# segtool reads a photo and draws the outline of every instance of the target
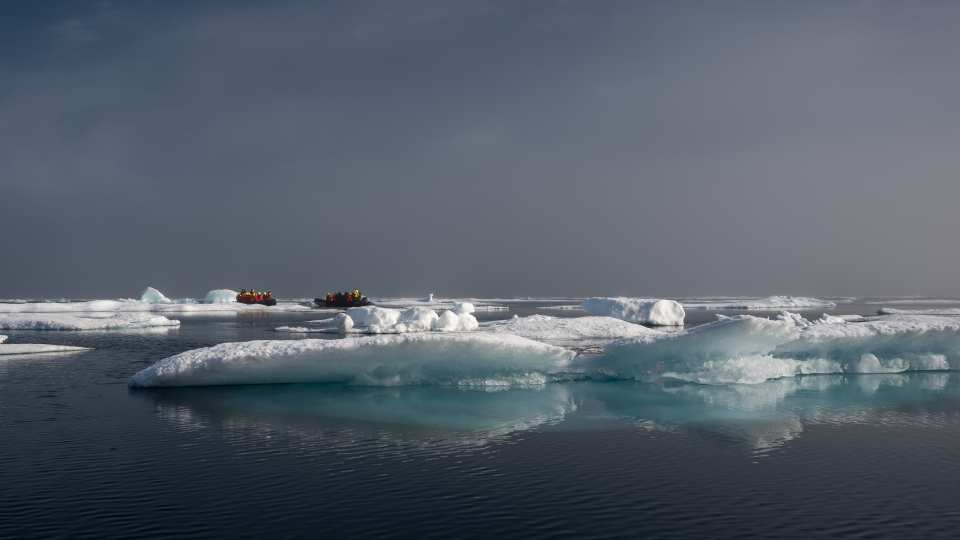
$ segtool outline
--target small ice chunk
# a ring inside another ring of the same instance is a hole
[[[203,303],[208,304],[225,304],[236,303],[238,292],[230,289],[216,289],[208,292],[205,297]]]
[[[458,314],[470,314],[475,313],[476,309],[473,303],[469,302],[455,302],[451,311]]]
[[[365,306],[363,307],[354,307],[347,309],[346,313],[352,320],[356,327],[366,329],[373,333],[383,333],[387,332],[399,322],[401,311],[397,309],[385,308],[374,306]]]
[[[433,325],[433,330],[441,332],[463,332],[472,331],[478,328],[479,324],[475,317],[469,313],[456,313],[445,309],[439,316]]]
[[[87,351],[92,349],[82,347],[41,344],[0,344],[0,356],[13,355],[75,352]]]
[[[0,344],[4,343],[7,340],[8,336],[4,335],[0,335]]]
[[[148,286],[141,295],[140,300],[142,302],[150,304],[169,304],[173,302],[157,289]]]
[[[592,297],[584,300],[582,306],[584,310],[593,315],[608,316],[635,323],[667,326],[684,325],[685,314],[683,306],[674,300],[621,297]]]
[[[439,317],[435,311],[431,309],[422,307],[411,307],[401,312],[398,322],[395,329],[398,333],[409,332],[423,332],[430,331]]]

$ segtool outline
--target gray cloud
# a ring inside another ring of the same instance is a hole
[[[957,143],[960,119],[951,112],[960,81],[952,65],[960,46],[953,37],[959,8],[952,4],[738,2],[712,5],[677,2],[302,2],[255,4],[108,4],[23,15],[0,73],[0,220],[7,254],[0,268],[0,296],[131,294],[149,282],[176,295],[199,294],[212,287],[266,286],[290,296],[358,285],[379,294],[697,294],[702,293],[957,294],[952,270],[960,260],[950,241],[960,227]]]

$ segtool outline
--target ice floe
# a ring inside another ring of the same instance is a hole
[[[828,309],[836,307],[836,302],[806,297],[782,296],[771,296],[761,298],[728,298],[706,299],[696,299],[688,301],[682,301],[683,308],[692,309],[741,310],[751,310],[755,311],[793,309]]]
[[[76,352],[80,352],[90,350],[89,348],[81,347],[43,344],[0,344],[0,356],[23,355]]]
[[[119,313],[111,315],[95,314],[81,315],[58,313],[48,314],[28,314],[0,315],[0,329],[7,330],[43,330],[66,331],[101,330],[106,331],[129,330],[164,327],[176,327],[180,325],[180,321],[172,320],[160,315]]]
[[[906,309],[890,308],[884,307],[879,310],[879,314],[892,315],[923,315],[946,316],[960,316],[960,308],[942,308],[920,309],[910,310],[912,309]]]
[[[684,324],[685,313],[682,305],[674,300],[622,297],[592,297],[584,300],[582,304],[583,309],[593,315],[612,317],[635,323],[668,326]]]
[[[795,314],[785,312],[773,319],[745,315],[729,317],[678,333],[626,338],[608,346],[601,357],[584,359],[577,363],[592,377],[651,379],[668,378],[707,384],[756,383],[771,379],[807,374],[852,373],[896,373],[906,371],[951,369],[960,365],[960,318],[917,316],[893,316],[868,318],[861,322],[848,322],[838,318],[809,321]]]
[[[540,341],[560,343],[581,343],[657,334],[655,330],[636,324],[610,317],[591,316],[572,318],[561,318],[543,315],[533,315],[525,317],[514,316],[510,319],[485,323],[482,328],[487,331],[499,333],[508,333]]]
[[[437,384],[480,387],[543,384],[550,373],[562,371],[574,356],[572,351],[517,336],[475,333],[416,333],[374,336],[353,336],[335,340],[318,340],[314,339],[228,343],[189,351],[161,360],[133,376],[129,383],[135,387],[286,383],[341,383],[363,385]]]

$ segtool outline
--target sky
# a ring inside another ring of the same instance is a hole
[[[960,39],[960,2],[786,2],[381,0],[243,2],[23,1],[0,6],[0,298],[135,296],[149,284],[173,296],[197,296],[212,288],[268,288],[287,298],[358,287],[373,295],[573,296],[586,295],[960,295],[960,151]]]

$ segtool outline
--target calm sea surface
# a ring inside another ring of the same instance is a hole
[[[181,316],[181,328],[157,333],[9,332],[11,342],[57,343],[95,347],[82,354],[0,358],[0,538],[226,537],[375,537],[691,538],[767,537],[944,538],[960,535],[960,373],[804,377],[751,385],[712,386],[621,382],[552,384],[541,388],[489,391],[434,387],[363,388],[322,385],[279,385],[134,391],[127,388],[128,377],[154,361],[185,350],[227,341],[296,338],[270,331],[274,326],[313,318],[317,315],[281,313],[261,316]],[[523,303],[485,318],[534,313],[536,304]],[[879,306],[845,304],[833,313],[871,313]],[[710,321],[716,312],[690,312],[692,323]]]

